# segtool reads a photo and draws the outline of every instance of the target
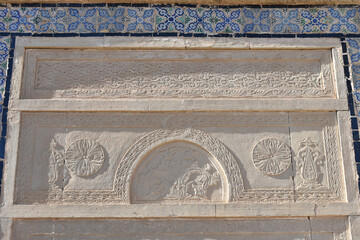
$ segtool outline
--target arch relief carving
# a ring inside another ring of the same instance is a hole
[[[148,134],[136,142],[125,155],[121,160],[115,175],[114,188],[118,198],[125,202],[130,202],[131,197],[130,196],[131,182],[137,168],[144,158],[157,147],[170,142],[179,141],[187,142],[199,146],[212,155],[215,160],[217,167],[220,172],[223,171],[224,180],[223,181],[225,201],[236,201],[241,198],[241,194],[244,190],[243,182],[239,166],[233,156],[221,142],[200,130],[187,128],[188,129],[158,129]],[[212,166],[195,166],[191,166],[199,172],[201,167],[203,171]]]
[[[131,202],[138,202],[161,201],[167,202],[180,201],[189,201],[193,202],[204,201],[223,201],[224,195],[224,188],[223,183],[225,177],[223,171],[219,171],[221,168],[214,157],[199,146],[193,144],[188,142],[178,141],[174,141],[162,145],[155,148],[140,162],[136,169],[133,177],[131,181]]]

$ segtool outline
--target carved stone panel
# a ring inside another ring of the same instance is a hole
[[[92,98],[96,97],[109,98],[121,98],[187,97],[195,98],[202,97],[220,97],[224,98],[255,97],[335,97],[330,53],[326,50],[259,50],[255,51],[243,50],[102,50],[91,50],[77,49],[65,50],[27,49],[26,54],[22,98]]]
[[[191,203],[227,203],[246,202],[256,203],[327,202],[339,202],[344,201],[342,182],[341,159],[338,153],[338,140],[336,122],[334,113],[262,113],[146,113],[22,113],[21,134],[17,167],[15,200],[17,204],[119,204],[152,203],[156,204]]]

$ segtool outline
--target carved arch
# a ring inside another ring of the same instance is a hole
[[[244,190],[243,182],[239,165],[223,143],[202,131],[195,129],[188,128],[186,129],[159,129],[149,133],[137,141],[128,151],[121,160],[115,175],[114,184],[114,189],[116,194],[122,201],[130,203],[130,182],[137,166],[148,153],[158,146],[171,141],[184,141],[196,144],[212,155],[224,172],[226,182],[228,189],[228,202],[240,200],[241,195]]]

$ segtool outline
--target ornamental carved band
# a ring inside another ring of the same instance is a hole
[[[221,142],[200,130],[187,128],[188,129],[177,129],[173,130],[167,129],[158,129],[148,134],[136,142],[125,155],[121,161],[115,176],[114,189],[118,197],[125,202],[130,202],[130,185],[134,174],[137,167],[147,154],[157,147],[165,143],[176,141],[185,141],[196,145],[203,149],[213,156],[222,169],[225,180],[224,188],[225,196],[224,201],[235,201],[239,200],[244,189],[241,173],[238,164],[232,155]]]

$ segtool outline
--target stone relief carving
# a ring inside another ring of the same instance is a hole
[[[132,198],[132,202],[136,201],[177,200],[210,200],[214,201],[223,199],[222,184],[220,174],[212,162],[214,161],[212,156],[198,146],[186,142],[174,141],[156,148],[141,162],[137,168],[131,183]]]
[[[93,140],[89,139],[82,139],[74,142],[67,148],[65,156],[65,164],[69,171],[76,175],[81,177],[93,175],[95,173],[100,170],[104,162],[105,158],[103,149],[100,144]]]
[[[72,143],[66,150],[53,139],[52,139],[50,143],[49,154],[49,181],[50,187],[54,189],[58,189],[62,186],[65,186],[68,181],[71,177],[70,172],[75,175],[82,177],[89,176],[96,173],[100,169],[103,164],[105,159],[103,149],[101,145],[95,141],[90,139],[84,139],[78,140]],[[61,180],[58,176],[62,176]],[[59,174],[62,172],[64,174]]]
[[[54,124],[55,121],[58,127],[65,122],[74,123],[78,126],[83,126],[81,114],[53,114],[49,115],[43,114],[25,114],[27,117],[21,131],[28,133],[20,139],[22,148],[19,154],[21,160],[18,164],[17,176],[16,183],[17,188],[16,195],[17,203],[68,204],[119,204],[130,203],[129,186],[131,178],[135,168],[131,163],[142,160],[147,153],[159,146],[172,141],[186,141],[197,145],[204,149],[220,161],[225,162],[221,168],[224,172],[224,176],[233,178],[223,182],[223,192],[229,191],[229,197],[225,194],[223,201],[254,202],[264,203],[269,202],[281,203],[294,201],[301,202],[330,202],[343,200],[342,180],[337,142],[338,138],[336,126],[320,126],[319,130],[322,129],[323,143],[325,153],[324,164],[320,168],[322,176],[318,181],[325,187],[320,189],[310,189],[297,187],[304,181],[299,174],[300,168],[296,171],[298,181],[295,190],[291,188],[278,188],[274,189],[264,188],[244,188],[239,167],[225,146],[216,139],[210,135],[202,131],[194,129],[159,129],[145,134],[123,155],[116,162],[121,162],[122,166],[119,165],[114,181],[113,189],[105,190],[71,190],[60,186],[66,186],[67,181],[64,177],[64,170],[70,175],[63,160],[57,161],[55,156],[64,154],[64,148],[58,144],[52,145],[58,152],[54,151],[52,162],[49,156],[45,159],[50,163],[49,176],[50,182],[55,182],[57,187],[51,188],[50,192],[39,190],[31,190],[31,182],[25,179],[31,179],[31,172],[27,163],[22,159],[27,159],[33,152],[31,142],[36,130],[45,124]],[[154,114],[146,115],[141,118],[132,118],[131,114],[122,119],[119,114],[115,114],[116,118],[107,118],[105,113],[105,126],[119,126],[119,124],[126,124],[133,119],[136,124],[147,123],[146,119],[152,120],[156,119],[160,120],[165,118],[161,114],[154,118]],[[205,122],[201,124],[215,126],[227,123],[227,118],[213,118],[211,114],[193,114],[185,117],[193,122]],[[329,118],[334,115],[324,114],[306,114],[303,123],[323,123],[330,124]],[[94,121],[100,126],[101,117],[96,115],[85,115],[86,124],[92,126]],[[247,122],[243,123],[237,114],[229,114],[236,124],[247,124]],[[176,179],[167,186],[167,191],[164,196],[169,193],[172,185]],[[58,175],[51,173],[51,169],[58,167]],[[199,166],[204,167],[206,163],[199,161]],[[176,117],[176,113],[172,119],[182,119]],[[192,165],[181,168],[185,170]],[[294,146],[300,142],[293,142]],[[178,178],[184,172],[180,172]],[[240,119],[238,123],[235,119]],[[59,165],[55,166],[56,161]],[[237,196],[236,198],[230,196]]]
[[[300,142],[299,146],[299,150],[296,158],[297,166],[300,170],[298,172],[303,182],[296,188],[300,189],[302,188],[309,189],[323,189],[324,187],[318,180],[319,174],[321,173],[318,167],[324,163],[325,156],[318,151],[318,144],[314,142],[309,138],[308,138]]]
[[[254,147],[252,156],[253,162],[256,168],[261,172],[268,175],[280,175],[288,169],[291,164],[291,151],[289,147],[279,140],[275,139],[268,138],[260,141]]]
[[[63,179],[59,179],[59,174],[60,170],[64,165],[64,157],[65,153],[61,146],[53,139],[52,139],[50,143],[49,156],[49,172],[48,176],[49,176],[48,182],[49,182],[51,188],[53,188],[58,189],[61,183],[59,185],[58,181]]]
[[[127,202],[130,201],[129,191],[128,191],[131,179],[135,171],[136,167],[144,155],[151,151],[156,147],[162,144],[171,142],[172,141],[185,141],[200,146],[213,156],[221,167],[228,184],[224,184],[224,190],[226,196],[224,200],[227,201],[235,201],[240,198],[243,191],[243,182],[238,164],[232,155],[222,143],[205,132],[195,129],[188,128],[186,129],[159,129],[149,133],[139,140],[134,145],[125,155],[120,162],[120,165],[116,173],[115,180],[115,190],[121,199]]]
[[[186,170],[184,174],[171,186],[170,193],[166,195],[165,199],[173,199],[177,200],[192,199],[196,200],[205,199],[209,199],[208,195],[208,191],[210,187],[216,186],[220,181],[220,174],[217,172],[209,172],[214,168],[209,164],[207,164],[203,167],[199,167],[196,161],[190,168]]]
[[[165,51],[156,55],[143,51],[113,50],[118,53],[117,57],[102,51],[95,52],[100,56],[95,56],[91,52],[73,50],[69,52],[65,50],[57,52],[56,59],[50,51],[41,53],[30,52],[28,57],[29,71],[36,73],[32,79],[30,75],[28,81],[35,81],[35,89],[28,89],[26,95],[31,94],[32,98],[71,97],[77,98],[86,97],[175,97],[265,97],[317,97],[332,96],[333,90],[329,60],[323,56],[325,52],[301,51],[306,60],[295,60],[291,57],[298,51],[282,51],[271,60],[265,59],[275,51],[263,51],[264,56],[244,51],[223,52],[209,51],[186,51],[186,60],[182,55],[183,51]],[[33,87],[34,83],[26,83]],[[65,74],[62,69],[67,69]],[[33,67],[32,62],[37,64]]]

